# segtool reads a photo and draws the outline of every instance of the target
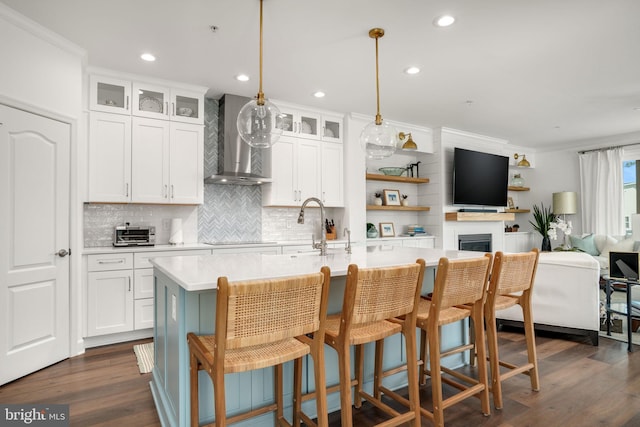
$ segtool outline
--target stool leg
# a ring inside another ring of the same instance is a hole
[[[361,344],[355,346],[355,355],[356,383],[354,393],[354,405],[356,408],[360,408],[362,404],[362,400],[361,396],[362,386],[364,375],[364,346]]]
[[[434,423],[435,427],[444,427],[443,406],[443,398],[441,374],[440,355],[440,336],[437,324],[431,323],[427,334],[429,350],[429,354],[430,368],[429,366],[432,390],[433,411]]]
[[[529,372],[532,390],[537,391],[540,389],[535,339],[535,334],[534,325],[532,317],[530,298],[521,298],[521,305],[523,312],[523,316],[526,342],[527,346],[528,362],[533,365],[533,366]],[[524,292],[531,292],[528,290]]]
[[[428,359],[427,348],[428,344],[426,331],[420,327],[420,359],[422,363],[419,369],[419,385],[426,385],[426,375]]]
[[[215,427],[224,427],[227,425],[226,418],[226,397],[225,390],[224,373],[222,369],[218,369],[215,365],[211,377],[212,375],[214,394],[215,425]]]
[[[374,372],[373,395],[376,399],[381,399],[382,395],[380,388],[382,380],[383,365],[384,343],[384,338],[375,342],[375,355]]]
[[[411,425],[416,427],[421,425],[420,399],[419,397],[418,374],[417,363],[415,363],[417,356],[416,333],[414,325],[410,324],[405,321],[403,328],[403,334],[405,337],[405,342],[407,362],[407,377],[409,393],[410,410],[415,412],[415,418],[412,420]],[[382,355],[380,356],[380,369],[382,369]]]
[[[283,410],[283,364],[279,364],[274,367],[275,379],[274,384],[274,388],[276,404],[276,411],[275,415],[276,419],[276,425],[278,425],[280,420],[284,419]]]
[[[312,356],[314,367],[314,372],[316,395],[317,417],[317,423],[318,427],[328,427],[328,416],[326,388],[325,361],[324,351],[322,348]],[[324,344],[320,343],[321,348]],[[300,424],[296,424],[297,427]]]
[[[489,387],[487,369],[485,343],[484,318],[484,312],[483,301],[479,301],[474,304],[472,317],[473,319],[475,342],[474,348],[477,354],[478,362],[478,372],[479,382],[485,386],[480,393],[480,396],[482,411],[484,415],[490,415]]]
[[[341,426],[346,427],[352,426],[352,411],[351,384],[350,361],[349,342],[339,342],[338,356],[340,385],[341,415]]]
[[[199,396],[198,389],[199,391],[198,376],[198,361],[195,355],[190,351],[190,411],[191,427],[199,427]]]
[[[294,381],[293,414],[293,426],[300,426],[300,418],[302,395],[301,389],[302,387],[302,358],[294,359]]]
[[[493,307],[487,306],[485,314],[486,325],[487,343],[489,358],[491,377],[491,390],[493,395],[494,405],[495,409],[502,409],[503,405],[501,384],[500,377],[499,352],[497,338],[497,331],[496,316]]]

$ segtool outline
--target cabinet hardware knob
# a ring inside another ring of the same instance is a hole
[[[68,251],[65,249],[61,249],[55,254],[58,256],[62,258],[63,257],[65,257],[70,254],[70,251]]]

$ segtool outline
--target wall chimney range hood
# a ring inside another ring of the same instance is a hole
[[[241,108],[248,102],[250,98],[226,94],[220,100],[219,104],[218,151],[218,173],[205,178],[205,184],[259,185],[265,183],[271,182],[271,178],[263,176],[252,170],[252,147],[245,143],[240,136],[236,124],[236,119]]]

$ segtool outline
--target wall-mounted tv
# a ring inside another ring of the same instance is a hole
[[[454,151],[453,172],[453,205],[462,205],[501,207],[507,206],[508,179],[509,175],[508,169],[509,157],[469,150],[455,147]]]

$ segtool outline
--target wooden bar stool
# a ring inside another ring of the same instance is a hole
[[[417,356],[415,326],[417,307],[424,274],[425,264],[424,260],[418,259],[415,264],[384,268],[366,268],[360,269],[355,265],[349,265],[341,315],[329,316],[326,324],[325,342],[337,351],[339,364],[341,408],[341,426],[347,427],[352,425],[352,400],[351,387],[355,384],[355,406],[360,408],[362,398],[393,417],[382,424],[386,426],[394,426],[409,422],[416,426],[420,425],[419,396],[417,377],[417,364],[410,365],[408,369],[409,399],[409,411],[401,414],[362,389],[363,375],[363,343],[376,342],[376,365],[382,364],[382,352],[378,350],[385,338],[401,332],[404,336],[408,360],[416,360]],[[356,346],[355,383],[351,378],[350,346]]]
[[[441,358],[470,349],[477,352],[479,360],[485,360],[484,317],[483,306],[486,294],[487,282],[492,260],[491,253],[478,258],[463,260],[450,260],[443,257],[439,261],[431,300],[420,298],[417,319],[417,327],[421,329],[420,360],[416,363],[408,363],[408,369],[414,366],[419,366],[419,378],[421,384],[425,384],[427,375],[431,377],[432,400],[432,413],[421,406],[420,413],[438,426],[445,426],[443,410],[471,396],[480,395],[482,411],[486,416],[490,414],[489,392],[487,368],[485,363],[478,363],[478,380],[441,366]],[[465,344],[444,352],[441,352],[440,326],[466,319],[471,317],[474,341],[470,344]],[[460,391],[447,399],[443,399],[442,382],[453,386]],[[408,404],[405,398],[392,391],[380,386],[380,390],[401,403]],[[388,371],[375,376],[383,377],[394,371]],[[407,357],[408,361],[417,360]]]
[[[197,427],[199,421],[198,370],[205,370],[212,379],[214,392],[215,426],[222,426],[269,412],[275,411],[275,425],[290,425],[283,416],[282,364],[294,359],[294,394],[299,396],[301,387],[302,357],[310,353],[313,359],[315,382],[319,387],[316,393],[317,413],[317,426],[328,426],[326,394],[325,390],[324,333],[330,276],[330,270],[325,265],[319,273],[282,278],[228,283],[226,276],[218,279],[215,335],[206,336],[187,333],[190,358],[191,425]],[[225,374],[260,369],[275,366],[275,403],[227,418],[225,399]],[[301,400],[294,401],[293,424],[299,426],[301,417],[309,425],[316,425],[301,411]]]
[[[539,250],[535,247],[531,252],[523,253],[505,254],[501,252],[496,252],[485,308],[485,313],[489,359],[491,370],[491,389],[494,401],[494,405],[498,410],[503,407],[501,382],[520,373],[529,375],[533,391],[539,391],[539,380],[534,328],[531,305],[531,295],[539,258]],[[527,352],[528,363],[519,366],[499,360],[496,319],[496,312],[513,306],[519,304],[523,313],[523,320]],[[506,372],[500,373],[500,366],[507,368]]]

